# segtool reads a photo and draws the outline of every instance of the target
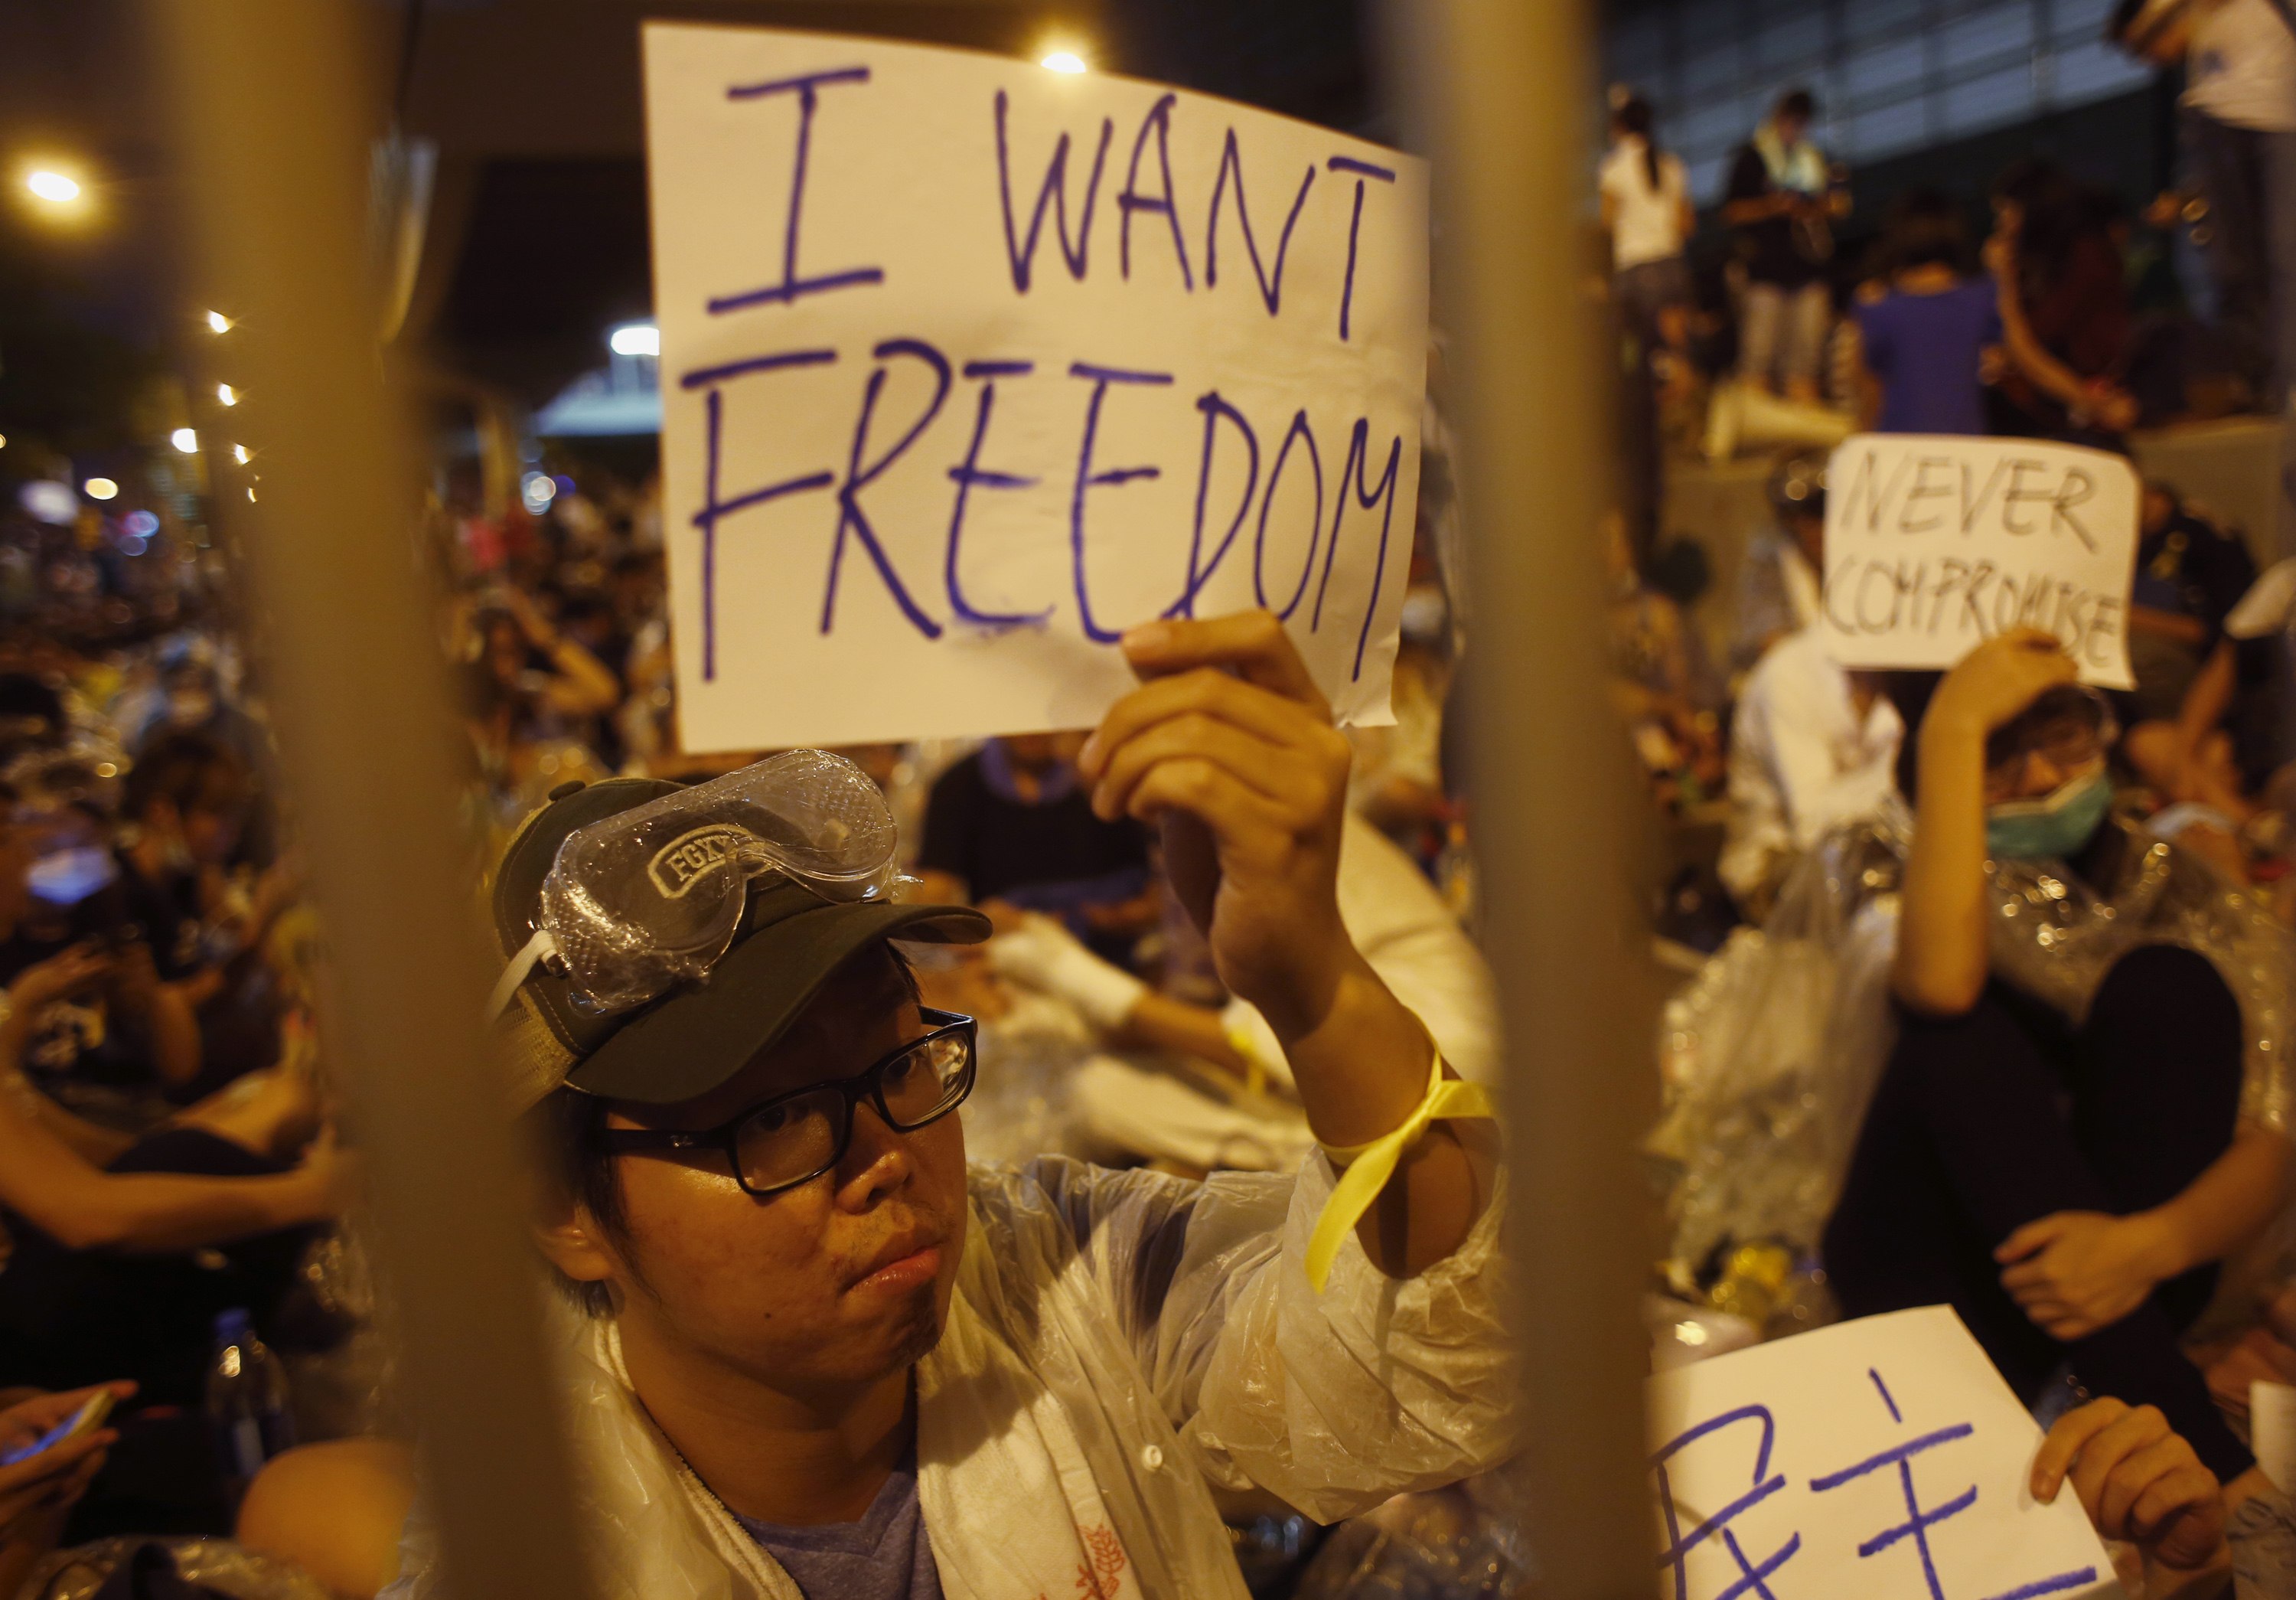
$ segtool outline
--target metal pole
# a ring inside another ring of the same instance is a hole
[[[1525,1293],[1525,1390],[1532,1407],[1530,1535],[1543,1596],[1574,1600],[1647,1596],[1654,1574],[1640,1397],[1647,1349],[1636,1306],[1651,1253],[1651,1201],[1632,1159],[1635,1136],[1654,1090],[1648,995],[1634,967],[1628,819],[1637,816],[1621,734],[1608,710],[1595,528],[1610,491],[1610,385],[1595,355],[1602,316],[1586,294],[1587,92],[1594,81],[1583,0],[1397,0],[1389,6],[1388,38],[1405,66],[1413,117],[1436,159],[1438,313],[1460,379],[1463,498],[1471,553],[1467,655],[1470,783],[1488,951],[1499,981],[1509,1038],[1514,1242]]]
[[[346,0],[156,0],[151,13],[174,87],[211,302],[242,320],[214,349],[222,372],[246,398],[229,415],[261,472],[257,502],[226,508],[246,529],[260,634],[294,807],[330,939],[327,1045],[349,1069],[357,1127],[404,1340],[402,1375],[419,1424],[426,1489],[455,1591],[468,1596],[586,1595],[537,1325],[537,1268],[523,1230],[512,1141],[483,1054],[478,1018],[486,981],[468,864],[459,856],[454,725],[416,536],[414,480],[378,345],[379,309],[367,242],[368,135],[362,108],[381,108]]]

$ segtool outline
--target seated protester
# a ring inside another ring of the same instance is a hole
[[[251,767],[260,759],[267,743],[261,727],[225,693],[221,677],[203,641],[188,642],[163,670],[151,705],[135,710],[134,719],[125,725],[126,743],[140,761],[156,742],[173,734],[201,734],[228,750],[245,765]]]
[[[1759,922],[1800,857],[1833,829],[1874,816],[1896,794],[1895,767],[1905,724],[1870,673],[1849,671],[1834,662],[1815,621],[1769,648],[1742,686],[1732,722],[1725,841],[1716,867],[1723,883],[1751,919]],[[1822,461],[1789,460],[1772,480],[1811,565],[1821,560],[1826,485]]]
[[[86,1383],[106,1372],[134,1377],[155,1403],[196,1407],[201,1401],[213,1316],[234,1306],[250,1309],[260,1325],[293,1284],[295,1264],[315,1226],[340,1214],[347,1168],[322,1126],[315,1087],[297,1062],[250,1075],[140,1136],[122,1133],[77,1116],[35,1089],[16,1068],[23,1038],[16,1023],[45,997],[82,982],[101,956],[77,949],[20,973],[8,990],[12,1016],[0,1025],[0,1371],[53,1388]]]
[[[1378,1172],[1411,1128],[1426,1128],[1359,1221],[1343,1205],[1313,1246],[1335,1176],[1323,1153],[1293,1176],[1231,1176],[1210,1186],[1048,1159],[968,1174],[956,1108],[973,1075],[972,1020],[922,1011],[888,939],[980,939],[988,919],[957,907],[822,899],[801,882],[760,878],[711,980],[602,1017],[573,997],[647,990],[630,956],[535,968],[559,922],[537,900],[554,861],[578,872],[603,822],[656,800],[650,824],[676,841],[700,821],[676,790],[638,779],[596,785],[541,811],[504,855],[492,898],[512,1006],[504,1043],[555,1172],[537,1236],[586,1310],[562,1348],[584,1526],[601,1595],[1073,1595],[1079,1588],[1162,1600],[1245,1596],[1210,1488],[1257,1486],[1326,1521],[1490,1466],[1518,1448],[1521,1427],[1496,1247],[1504,1200],[1494,1145],[1468,1086],[1443,1081],[1426,1032],[1352,948],[1334,904],[1348,751],[1294,649],[1273,618],[1259,614],[1136,628],[1126,652],[1148,683],[1117,703],[1078,759],[1078,784],[1098,815],[1162,823],[1226,982],[1270,1019],[1319,1141]],[[442,1592],[436,1545],[419,1514],[395,1596]],[[647,919],[645,874],[625,871],[584,898]]]
[[[2131,725],[2122,748],[2126,762],[2171,808],[2155,819],[2161,831],[2202,853],[2238,882],[2248,878],[2237,836],[2259,809],[2252,798],[2284,755],[2285,731],[2280,725],[2273,689],[2273,649],[2233,636],[2226,621],[2257,582],[2256,567],[2244,544],[2187,509],[2166,488],[2146,485],[2128,632],[2136,688],[2116,698]]]
[[[1734,681],[1752,669],[1775,644],[1819,621],[1827,458],[1823,453],[1788,451],[1777,457],[1768,480],[1767,496],[1775,521],[1750,539],[1741,566],[1740,589],[1735,608],[1736,633],[1729,661]]]
[[[1622,515],[1614,511],[1604,514],[1600,530],[1611,591],[1611,695],[1661,803],[1680,806],[1697,803],[1719,785],[1723,773],[1718,709],[1724,699],[1698,633],[1677,601],[1648,582],[1635,561]]]
[[[1154,991],[1138,979],[1097,958],[1044,918],[991,940],[989,961],[1004,975],[1068,999],[1116,1046],[1172,1053],[1215,1070],[1200,1087],[1176,1074],[1103,1055],[1089,1061],[1069,1080],[1070,1102],[1096,1141],[1129,1155],[1169,1161],[1197,1169],[1292,1169],[1314,1145],[1280,1044],[1264,1016],[1241,998],[1218,1010]],[[1447,1063],[1471,1082],[1496,1083],[1501,1065],[1494,981],[1480,953],[1418,866],[1365,818],[1350,812],[1340,844],[1337,890],[1341,921],[1374,972],[1425,1024]]]
[[[9,814],[0,824],[0,984],[11,984],[28,969],[74,951],[89,956],[81,983],[45,997],[35,1012],[12,1019],[21,1028],[19,1063],[46,1092],[80,1108],[132,1122],[163,1114],[167,1102],[191,1099],[201,1071],[201,1041],[191,999],[160,977],[154,956],[128,914],[107,822],[84,801],[45,811],[14,804],[15,796],[0,785],[0,804]]]
[[[915,868],[927,897],[981,906],[995,902],[1059,916],[1102,957],[1123,964],[1136,939],[1155,923],[1157,904],[1149,870],[1146,834],[1131,818],[1096,816],[1074,762],[1085,735],[1069,732],[993,738],[942,773],[931,788]]]
[[[252,782],[238,757],[207,734],[195,732],[165,734],[150,744],[124,784],[119,836],[120,897],[125,915],[152,949],[160,981],[175,989],[200,1017],[202,1068],[192,1091],[194,1098],[275,1059],[281,1010],[259,959],[262,939],[296,898],[292,871],[275,863],[243,897],[229,875],[252,803]]]
[[[594,735],[595,721],[612,713],[623,700],[622,680],[573,638],[557,629],[523,590],[505,585],[489,594],[488,607],[471,619],[472,661],[466,686],[466,721],[483,773],[500,792],[513,792],[529,782],[544,746],[555,740],[586,741]]]
[[[1987,432],[1982,372],[2004,338],[1997,286],[1986,278],[1966,276],[1969,243],[1959,205],[1938,190],[1916,187],[1892,203],[1879,248],[1888,286],[1879,299],[1857,306],[1854,318],[1860,362],[1857,384],[1863,428],[1882,432],[1977,435]]]
[[[2222,1263],[2243,1251],[2283,1207],[2288,1171],[2287,939],[2266,915],[2181,851],[2108,816],[2110,716],[2049,634],[2022,629],[1982,644],[1939,683],[1920,723],[1915,831],[1904,873],[1893,980],[1899,1032],[1867,1109],[1824,1241],[1824,1261],[1849,1316],[1950,1302],[2014,1389],[2030,1399],[2062,1366],[2087,1389],[2158,1407],[2218,1476],[2242,1491],[2256,1481],[2253,1458],[2221,1420],[2177,1337],[2209,1306]]]

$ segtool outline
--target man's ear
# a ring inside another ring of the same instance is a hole
[[[532,1228],[536,1247],[548,1262],[567,1278],[579,1284],[608,1284],[616,1276],[618,1259],[587,1207],[577,1202],[564,1206],[557,1216],[538,1216]]]

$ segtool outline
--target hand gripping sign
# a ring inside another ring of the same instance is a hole
[[[2079,668],[2081,681],[2112,689],[2132,687],[2127,629],[2138,531],[2139,485],[2129,462],[2103,451],[2021,439],[1870,434],[1854,436],[1834,449],[1828,470],[1822,627],[1833,658],[1847,667],[1948,669],[1983,640],[2020,626],[2038,627],[2056,634]]]
[[[662,398],[665,513],[682,740],[693,751],[1087,726],[1132,682],[1114,642],[1130,625],[1265,606],[1283,619],[1342,721],[1383,721],[1414,524],[1425,341],[1427,183],[1423,163],[1326,130],[1156,85],[961,51],[775,30],[648,24],[644,37]]]
[[[2031,1600],[2119,1596],[2111,1563],[2070,1489],[2046,1506],[2033,1501],[2028,1478],[2042,1434],[1949,1307],[1933,1307],[1849,1322],[1677,1368],[1649,1380],[1650,1479],[1658,1506],[1660,1593],[1669,1600],[1860,1596],[1862,1600]]]

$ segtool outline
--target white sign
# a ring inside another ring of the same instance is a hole
[[[2032,1500],[2028,1481],[2042,1433],[1948,1307],[1934,1307],[1853,1321],[1691,1365],[1651,1378],[1646,1396],[1660,1528],[1660,1593],[1677,1600],[1760,1594],[1779,1600],[1999,1600],[2120,1596],[2110,1563],[2070,1486],[2048,1506]]]
[[[973,53],[793,31],[647,24],[644,57],[663,430],[664,507],[682,742],[693,751],[1086,726],[1133,683],[1114,641],[1134,624],[1267,606],[1283,619],[1343,721],[1382,722],[1414,521],[1427,298],[1427,183],[1423,162],[1327,130],[1161,86]]]
[[[2093,449],[2019,439],[1866,433],[1836,447],[1828,469],[1823,626],[1834,660],[1858,668],[1949,669],[1979,643],[2014,628],[2032,626],[2055,633],[2076,662],[2082,681],[2112,688],[2132,687],[2126,630],[2138,533],[2139,483],[2125,458]]]

